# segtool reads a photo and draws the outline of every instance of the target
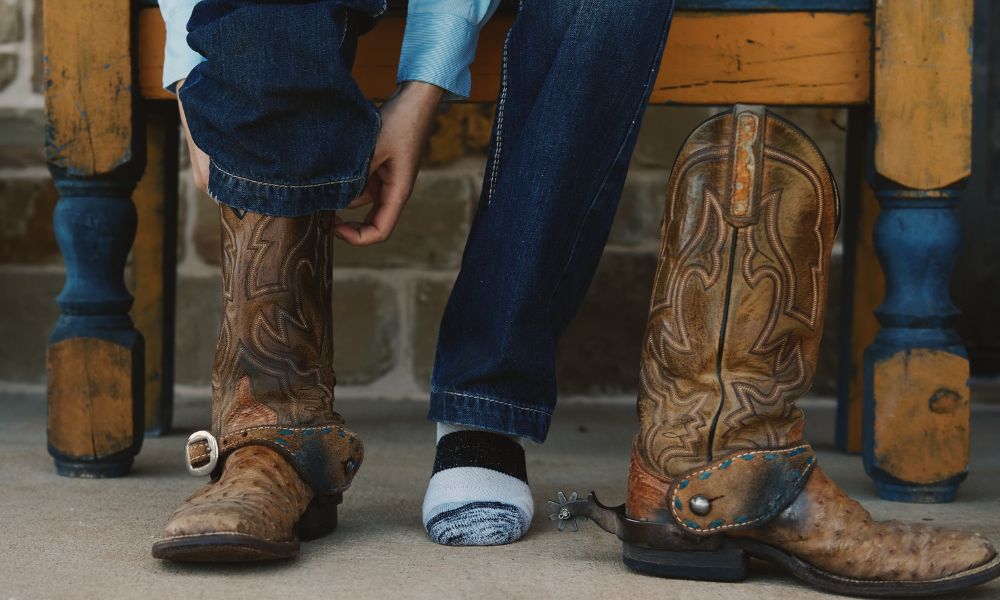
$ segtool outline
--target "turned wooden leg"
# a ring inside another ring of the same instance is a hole
[[[48,447],[60,475],[84,477],[120,476],[127,472],[142,444],[144,393],[143,341],[127,313],[133,301],[124,284],[124,269],[136,226],[136,211],[130,197],[142,170],[142,132],[135,127],[136,108],[133,96],[132,27],[130,3],[106,0],[82,3],[71,0],[46,0],[44,11],[46,76],[47,159],[61,197],[55,211],[55,234],[66,263],[66,284],[57,300],[61,314],[50,337],[48,352]]]
[[[905,2],[876,3],[874,146],[872,182],[881,208],[874,232],[874,243],[885,277],[885,299],[876,312],[881,328],[865,354],[864,463],[882,498],[923,503],[951,501],[967,472],[969,449],[969,365],[962,342],[950,326],[957,312],[949,297],[949,284],[960,236],[955,208],[961,186],[971,173],[971,46],[972,0],[957,0],[946,7],[932,0]]]
[[[969,452],[969,371],[967,355],[958,334],[949,326],[958,312],[950,300],[949,284],[960,240],[956,206],[958,191],[923,192],[899,189],[882,189],[877,192],[881,209],[875,229],[875,245],[886,279],[886,299],[876,312],[881,328],[865,355],[864,463],[881,496],[892,500],[932,502],[951,501],[966,474]]]

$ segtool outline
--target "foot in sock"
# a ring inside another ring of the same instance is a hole
[[[434,469],[423,503],[423,522],[428,533],[435,542],[446,545],[467,546],[508,544],[516,541],[528,530],[533,514],[533,502],[527,481],[524,450],[516,438],[461,426],[439,423],[437,427],[437,449]]]

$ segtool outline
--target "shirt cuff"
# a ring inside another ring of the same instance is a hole
[[[163,78],[162,82],[164,89],[176,94],[175,86],[178,81],[186,78],[193,68],[205,60],[203,56],[191,49],[187,43],[187,25],[196,2],[189,2],[179,6],[168,14],[164,14],[167,34],[164,52]]]
[[[421,81],[435,85],[459,97],[469,97],[471,90],[471,76],[469,67],[475,55],[479,26],[460,16],[444,13],[417,13],[408,15],[400,57],[397,82],[412,81]]]

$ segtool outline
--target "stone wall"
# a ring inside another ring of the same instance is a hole
[[[452,104],[441,109],[416,190],[391,241],[373,248],[357,249],[338,243],[335,249],[335,295],[336,365],[341,394],[366,397],[425,398],[432,366],[438,322],[460,262],[462,248],[480,188],[492,117],[492,105]],[[50,223],[57,196],[45,168],[42,153],[43,130],[37,0],[0,0],[0,341],[0,382],[43,383],[45,340],[58,313],[54,301],[65,275]],[[651,107],[648,111],[609,245],[588,297],[565,338],[557,364],[564,395],[633,395],[636,385],[636,367],[657,251],[660,214],[669,167],[686,134],[715,109],[703,108]],[[177,383],[191,390],[207,391],[220,307],[218,215],[214,203],[192,187],[186,157],[181,162],[177,336]],[[828,110],[783,111],[817,138],[837,174],[843,172],[844,112]],[[833,393],[837,286],[834,287],[823,361],[815,390],[826,395]]]

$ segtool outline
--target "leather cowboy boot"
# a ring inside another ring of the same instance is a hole
[[[636,571],[675,578],[737,582],[745,577],[748,555],[774,562],[815,587],[837,593],[873,596],[904,596],[933,594],[969,587],[1000,575],[1000,557],[981,535],[897,522],[877,522],[823,473],[809,444],[802,440],[803,413],[794,404],[811,386],[821,337],[831,253],[838,216],[838,197],[828,168],[814,144],[793,125],[759,107],[739,106],[706,121],[691,134],[679,153],[669,182],[660,253],[641,361],[638,406],[640,430],[634,439],[627,502],[623,507],[606,508],[592,495],[586,500],[560,498],[552,517],[562,527],[583,515],[624,540],[624,563]]]
[[[732,113],[718,115],[696,128],[681,150],[669,183],[660,254],[643,351],[638,405],[641,427],[634,441],[626,514],[633,519],[672,524],[695,544],[680,553],[625,544],[625,562],[634,569],[671,577],[730,580],[743,578],[747,554],[777,563],[815,587],[838,593],[890,596],[931,594],[967,587],[1000,575],[1000,559],[991,544],[980,535],[899,522],[877,522],[823,473],[809,444],[802,440],[803,413],[794,404],[811,386],[821,337],[831,253],[838,216],[838,197],[829,169],[814,144],[793,125],[759,107],[737,106]]]
[[[348,429],[333,408],[331,297],[331,253],[332,211],[287,219],[244,212],[221,206],[224,313],[213,373],[213,432],[196,432],[187,443],[189,467],[194,474],[211,474],[212,481],[197,491],[172,514],[152,551],[156,558],[184,561],[237,561],[288,558],[298,554],[299,541],[327,534],[337,526],[337,506],[362,461],[362,442]]]

